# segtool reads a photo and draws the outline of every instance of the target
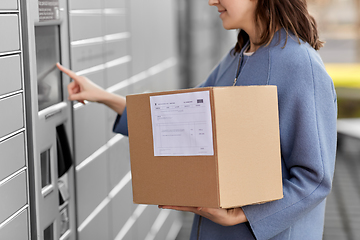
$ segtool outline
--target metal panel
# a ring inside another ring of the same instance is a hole
[[[14,55],[12,56],[8,56],[0,58],[0,71],[2,75],[0,79],[0,95],[12,92],[21,89],[21,75],[20,56],[18,55]]]
[[[0,3],[0,9],[3,10],[13,10],[18,9],[18,5],[17,0],[1,0]]]
[[[77,185],[77,192],[78,222],[80,225],[100,203],[107,197],[108,193],[108,181],[107,176],[108,176],[106,160],[106,154],[102,154],[82,168],[76,175],[77,179],[76,183]]]
[[[128,63],[124,63],[124,64],[117,65],[106,69],[107,77],[107,87],[110,87],[128,78],[128,71],[129,67]],[[125,96],[124,94],[123,96]]]
[[[0,143],[0,181],[18,170],[26,165],[25,158],[24,133],[22,133],[15,136]]]
[[[104,4],[105,8],[124,8],[126,7],[126,3],[125,0],[104,0]]]
[[[128,54],[128,50],[127,39],[123,39],[123,40],[112,41],[106,42],[105,47],[106,47],[105,58],[107,62],[113,60],[126,56]]]
[[[102,209],[102,210],[83,230],[79,232],[78,237],[79,235],[79,240],[87,240],[94,239],[98,240],[102,239],[106,240],[107,239],[112,239],[108,236],[110,235],[110,231],[109,226],[110,226],[109,221],[109,217],[108,206],[107,206]]]
[[[112,215],[111,217],[112,221],[112,239],[114,239],[131,216],[133,212],[131,205],[132,205],[132,200],[131,181],[112,199],[111,204],[111,210],[110,208]]]
[[[130,161],[128,137],[124,137],[117,143],[112,146],[109,150],[109,169],[110,187],[111,189],[115,187],[125,175],[126,174],[130,171]]]
[[[107,14],[109,15],[105,15],[105,34],[114,34],[124,32],[128,31],[127,30],[127,28],[126,15],[120,14]]]
[[[100,43],[96,43],[87,45],[77,46],[72,46],[72,52],[71,50],[72,58],[72,67],[73,71],[78,71],[82,70],[102,64],[103,64],[103,44],[102,42]]]
[[[75,146],[76,150],[75,154],[76,164],[77,165],[96,151],[106,143],[106,116],[105,107],[96,103],[92,103],[75,110],[74,115]]]
[[[168,235],[169,231],[171,228],[172,224],[174,224],[175,219],[179,218],[179,213],[174,211],[171,211],[163,224],[159,230],[156,234],[154,239],[157,240],[161,240],[166,239],[167,235]]]
[[[1,34],[0,43],[0,52],[12,51],[21,49],[20,48],[19,41],[19,27],[18,16],[14,14],[9,14],[5,15],[0,15],[0,30]]]
[[[133,225],[136,226],[138,237],[137,239],[145,239],[147,235],[151,229],[152,225],[160,211],[157,207],[158,206],[150,205],[149,205],[140,216],[137,220],[136,222],[137,223]]]
[[[28,220],[28,214],[27,209],[13,219],[7,224],[0,229],[0,239],[9,240],[27,240],[29,239]]]
[[[104,88],[105,87],[104,78],[104,72],[105,72],[104,70],[101,70],[99,71],[94,72],[86,74],[82,75],[85,76],[90,79],[91,79],[91,81],[100,86]]]
[[[70,17],[71,21],[71,40],[73,41],[92,38],[101,37],[102,35],[102,18],[101,14],[94,14],[92,15],[73,15]]]
[[[26,178],[26,173],[22,171],[22,173],[13,178],[2,185],[0,185],[0,194],[1,198],[0,199],[0,223],[4,221],[27,203],[27,199]]]
[[[0,101],[0,113],[2,113],[0,120],[0,137],[4,137],[3,136],[19,129],[23,127],[24,126],[23,119],[23,108],[22,95],[20,94],[1,100]]]
[[[101,9],[102,7],[102,1],[100,0],[90,0],[92,1],[86,0],[74,0],[72,1],[68,1],[70,2],[69,6],[70,5],[71,10],[76,10],[93,9]]]

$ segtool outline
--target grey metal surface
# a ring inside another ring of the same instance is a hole
[[[14,55],[10,56],[0,57],[0,71],[2,75],[0,79],[0,95],[9,93],[15,91],[20,90],[22,87],[21,70],[20,55]]]
[[[69,8],[72,10],[79,10],[96,9],[101,9],[103,0],[94,0],[90,1],[86,0],[77,0],[75,1],[69,1]]]
[[[106,69],[106,74],[107,78],[106,87],[110,87],[126,79],[127,79],[129,67],[128,63],[123,64],[119,65],[109,68]],[[112,45],[106,45],[106,48],[110,47]]]
[[[27,240],[29,239],[28,222],[28,212],[29,211],[25,210],[22,212],[2,228],[0,230],[0,239],[9,240]]]
[[[72,46],[71,48],[72,70],[76,72],[82,70],[93,67],[97,65],[99,65],[103,63],[103,43],[99,42],[101,43],[95,43],[83,45],[76,46]]]
[[[115,34],[128,31],[127,26],[127,16],[120,11],[119,12],[115,12],[110,14],[105,15],[104,20],[104,34],[108,35],[111,34]]]
[[[126,7],[126,0],[105,0],[104,3],[104,7],[107,8],[122,8]]]
[[[85,11],[84,15],[79,15],[74,13],[74,14],[70,13],[71,28],[71,35],[72,41],[91,38],[100,37],[102,36],[102,16],[100,11],[100,13],[96,13],[86,14],[86,12]]]
[[[81,169],[81,170],[76,172],[77,196],[77,204],[78,222],[82,223],[93,211],[108,195],[108,180],[107,178],[108,174],[106,154],[103,153]]]
[[[129,145],[128,139],[129,138],[125,137],[115,144],[108,150],[109,158],[108,167],[109,165],[109,176],[108,174],[110,185],[110,189],[113,189],[130,170],[130,162],[129,149],[128,151]],[[129,194],[130,197],[133,194]],[[124,199],[124,201],[128,201],[126,200]]]
[[[0,110],[1,114],[0,123],[0,138],[8,134],[20,129],[25,126],[24,125],[23,106],[22,98],[22,94],[18,94],[18,95],[13,96],[0,100]]]
[[[1,35],[0,40],[0,52],[21,50],[20,49],[20,39],[19,22],[18,15],[12,14],[8,14],[4,15],[0,15],[0,31]]]
[[[116,236],[120,231],[127,221],[131,216],[133,212],[132,207],[132,199],[127,196],[132,196],[131,182],[129,182],[129,183],[125,185],[123,189],[111,200],[110,207],[110,213],[112,228],[112,239],[115,239]]]
[[[112,239],[110,236],[111,230],[110,232],[109,215],[109,211],[108,206],[107,204],[95,217],[83,230],[78,232],[78,239],[81,240],[86,240],[95,239],[93,240]]]
[[[104,57],[106,62],[112,61],[113,60],[118,59],[127,55],[128,55],[128,45],[126,41],[122,40],[116,40],[114,41],[107,41],[105,44],[106,51],[105,52]]]
[[[25,154],[24,135],[23,133],[22,133],[15,136],[0,143],[0,181],[4,179],[6,177],[14,173],[21,168],[26,166]]]
[[[106,122],[105,107],[99,104],[89,104],[74,110],[74,130],[76,151],[75,154],[76,163],[79,164],[106,143]]]
[[[3,10],[13,10],[18,9],[18,1],[16,0],[1,0],[0,3],[0,9]]]
[[[2,185],[0,185],[0,206],[7,206],[0,208],[0,223],[4,221],[21,208],[27,204],[27,191],[26,187],[27,183],[26,177],[26,173],[23,172],[18,175]]]

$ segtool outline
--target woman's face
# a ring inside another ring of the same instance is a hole
[[[254,27],[255,17],[255,12],[257,0],[209,0],[209,5],[217,7],[225,29],[242,29],[246,31],[250,31]]]

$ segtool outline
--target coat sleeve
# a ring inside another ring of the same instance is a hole
[[[127,115],[127,109],[126,106],[122,114],[123,115],[120,115],[118,114],[114,123],[113,127],[113,131],[114,133],[118,133],[122,134],[126,136],[128,136],[128,132]]]
[[[243,206],[243,209],[253,232],[257,240],[270,239],[290,227],[299,219],[307,214],[324,200],[329,193],[331,189],[335,161],[336,147],[336,119],[337,115],[336,96],[332,81],[324,69],[321,59],[307,50],[297,55],[296,59],[282,58],[277,56],[276,64],[271,65],[270,84],[278,86],[280,137],[283,179],[283,199],[258,205]]]

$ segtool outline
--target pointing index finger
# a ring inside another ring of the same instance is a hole
[[[57,67],[71,78],[75,80],[75,78],[76,78],[79,76],[76,74],[72,71],[71,70],[64,67],[59,63],[56,64]]]

